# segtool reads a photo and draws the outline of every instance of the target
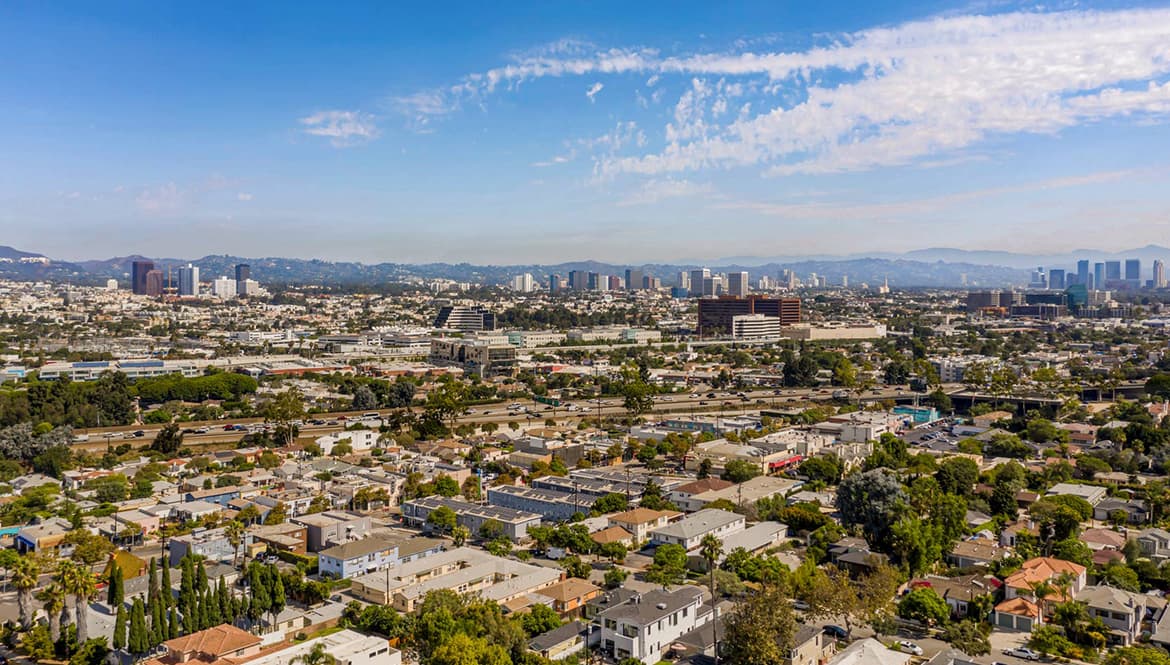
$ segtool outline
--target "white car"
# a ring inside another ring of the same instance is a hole
[[[900,651],[918,656],[922,656],[924,652],[921,647],[912,642],[903,640],[895,643],[895,645]]]
[[[1002,654],[1032,661],[1037,661],[1040,659],[1040,655],[1036,652],[1026,647],[1016,647],[1003,650]]]

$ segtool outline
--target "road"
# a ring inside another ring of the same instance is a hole
[[[702,393],[655,395],[653,412],[660,414],[711,414],[738,415],[770,408],[794,408],[803,402],[832,401],[832,389],[794,389],[763,389],[744,391],[745,399],[732,392],[707,390]],[[623,417],[627,414],[620,398],[609,397],[599,400],[575,399],[576,411],[569,411],[565,406],[555,407],[525,399],[471,407],[468,413],[458,419],[459,424],[507,423],[513,421],[526,424],[551,418],[561,422],[575,422],[583,418],[597,418],[599,411],[603,418]],[[102,452],[109,446],[117,446],[128,442],[137,447],[148,446],[163,426],[155,424],[82,429],[76,430],[76,434],[88,436],[88,440],[73,444],[77,448],[92,452]],[[238,443],[247,432],[224,430],[225,425],[258,425],[265,421],[261,418],[239,418],[219,421],[182,422],[185,429],[211,428],[205,433],[186,433],[184,439],[185,444],[197,447]],[[302,436],[315,437],[344,430],[347,420],[364,415],[359,410],[311,415],[313,420],[324,420],[325,424],[306,423],[299,428]],[[912,398],[913,393],[905,389],[880,388],[868,391],[862,395],[852,394],[850,399],[860,399],[865,402]],[[377,409],[378,416],[388,416],[402,409]],[[523,410],[512,411],[507,408],[512,404],[519,404]],[[139,438],[132,435],[137,431],[144,433]],[[717,395],[713,398],[707,396],[713,392]]]

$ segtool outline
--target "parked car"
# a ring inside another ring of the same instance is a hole
[[[918,656],[922,656],[924,652],[921,647],[910,641],[903,640],[895,643],[895,645],[900,651]]]
[[[828,634],[836,639],[843,640],[848,638],[848,634],[846,630],[839,626],[830,624],[823,627],[823,632]]]
[[[1036,652],[1026,647],[1015,647],[1013,648],[1006,649],[1001,652],[1005,655],[1011,656],[1031,661],[1037,661],[1040,659],[1040,655]]]

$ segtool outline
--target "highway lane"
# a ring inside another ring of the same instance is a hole
[[[746,399],[733,391],[723,390],[655,395],[653,412],[660,414],[705,414],[722,413],[732,415],[771,409],[795,408],[803,403],[832,400],[833,389],[762,389],[742,391]],[[563,405],[555,407],[525,399],[519,399],[493,404],[473,406],[456,421],[460,424],[507,423],[515,421],[525,426],[551,418],[560,423],[573,423],[585,418],[597,418],[599,410],[599,400],[578,399],[569,402],[578,409],[571,411]],[[129,443],[136,447],[147,446],[154,438],[163,425],[134,425],[77,430],[77,434],[88,435],[88,440],[73,444],[76,448],[91,451],[103,451],[108,447]],[[184,429],[208,428],[207,433],[188,433],[184,435],[185,444],[195,446],[210,446],[217,444],[237,443],[249,432],[224,430],[226,425],[263,425],[263,418],[238,418],[225,420],[181,423]],[[323,420],[326,424],[313,424],[307,421],[299,428],[301,437],[315,437],[340,431],[364,414],[359,410],[310,415],[311,420]],[[879,388],[867,391],[863,394],[851,393],[850,400],[877,401],[912,398],[913,394],[906,389]],[[627,415],[621,398],[608,397],[600,399],[600,413],[603,418],[623,417]],[[402,409],[379,409],[365,412],[388,416]],[[520,405],[522,410],[508,410],[509,405]],[[141,438],[132,435],[137,431],[143,431]],[[708,397],[713,392],[717,397]]]

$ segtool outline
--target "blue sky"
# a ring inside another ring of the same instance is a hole
[[[1166,241],[1169,222],[1170,7],[1126,4],[1019,5],[1008,3],[627,3],[252,3],[27,3],[0,5],[0,243],[71,260],[129,254],[192,257],[215,253],[376,261],[551,262],[592,258],[620,262],[885,251],[936,246],[1024,251],[1109,250]]]

